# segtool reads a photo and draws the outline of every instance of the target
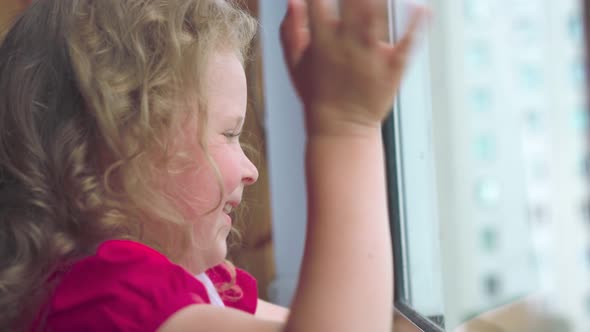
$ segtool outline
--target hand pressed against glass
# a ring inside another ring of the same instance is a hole
[[[285,56],[295,86],[307,109],[306,115],[307,127],[311,135],[324,130],[332,132],[343,123],[358,126],[378,127],[388,113],[394,97],[398,89],[417,32],[428,11],[422,7],[415,7],[408,29],[399,42],[393,45],[379,40],[386,23],[379,11],[378,0],[341,0],[339,18],[335,16],[326,1],[314,0],[315,1],[291,0],[289,4],[289,12],[281,28]],[[308,110],[313,107],[314,113]]]

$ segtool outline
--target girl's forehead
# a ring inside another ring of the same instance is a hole
[[[230,115],[234,117],[239,116],[244,116],[247,100],[247,85],[245,71],[235,52],[216,52],[213,55],[206,71],[204,79],[207,86],[205,93],[209,113],[219,113],[218,115],[225,116]]]
[[[245,70],[238,56],[235,51],[229,51],[226,50],[222,51],[217,51],[213,52],[206,66],[204,75],[205,83],[208,87],[227,87],[227,84],[232,82],[227,80],[228,76],[232,76],[232,78],[240,78],[246,80]],[[224,83],[220,85],[215,83]]]

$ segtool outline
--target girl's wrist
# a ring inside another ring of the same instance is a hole
[[[365,110],[352,107],[346,110],[342,107],[313,105],[306,107],[306,131],[308,139],[322,137],[347,138],[372,138],[381,136],[381,121],[368,119],[365,114],[369,113]]]

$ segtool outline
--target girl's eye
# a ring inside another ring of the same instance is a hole
[[[226,138],[231,139],[239,138],[241,134],[241,132],[233,133],[235,132],[227,132],[223,134]]]

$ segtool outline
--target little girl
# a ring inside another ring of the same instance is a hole
[[[243,65],[257,22],[227,0],[36,0],[16,21],[0,46],[0,330],[71,331],[391,331],[393,280],[380,126],[388,112],[424,11],[417,8],[406,35],[394,46],[377,40],[385,23],[379,18],[376,1],[342,0],[337,16],[323,0],[290,0],[282,31],[286,61],[304,106],[308,140],[306,156],[309,205],[308,234],[299,285],[290,311],[257,299],[255,279],[226,261],[226,238],[232,226],[232,211],[240,204],[244,187],[257,182],[257,170],[244,154],[239,141],[246,110],[246,82]]]

